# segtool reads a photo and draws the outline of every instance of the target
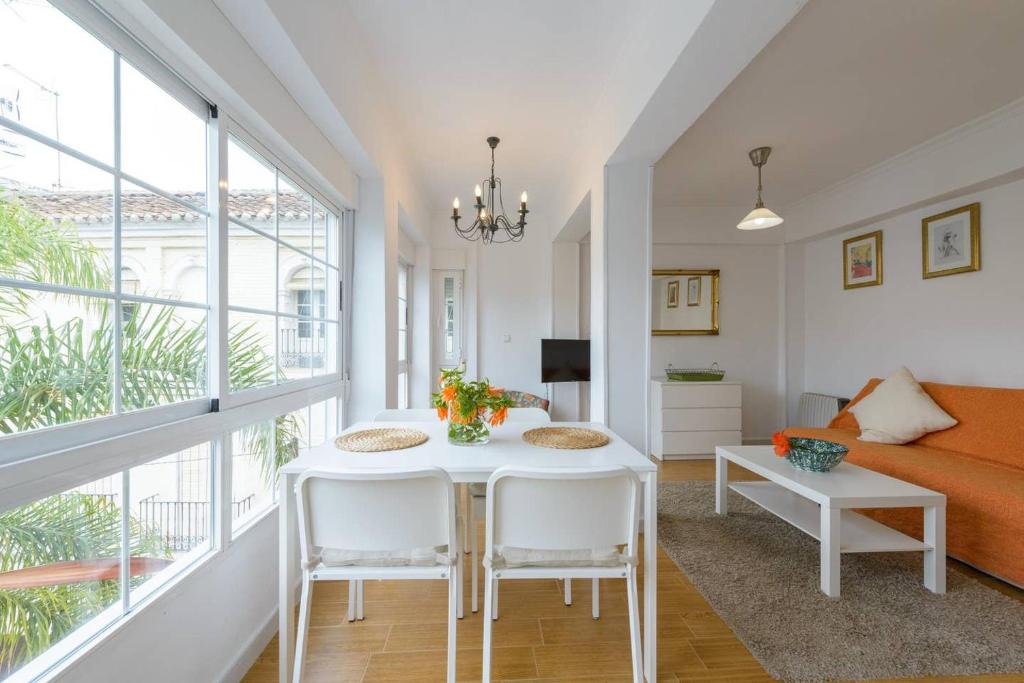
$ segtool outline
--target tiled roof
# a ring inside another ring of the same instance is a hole
[[[113,201],[111,193],[79,191],[48,192],[34,189],[11,188],[5,191],[16,197],[29,209],[53,222],[67,221],[80,224],[95,223],[108,223],[112,221]],[[122,221],[137,223],[176,222],[197,222],[202,216],[190,208],[161,196],[141,191],[128,191],[121,194]],[[236,220],[253,224],[263,224],[273,222],[273,195],[261,190],[238,190],[229,193],[229,215]],[[279,197],[282,221],[308,221],[310,209],[308,196],[295,193],[281,193]],[[206,206],[206,193],[179,192],[173,196],[196,206]],[[317,220],[323,220],[322,209],[318,208]]]

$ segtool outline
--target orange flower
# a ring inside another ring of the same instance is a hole
[[[443,421],[447,419],[448,415],[448,410],[447,406],[440,406],[436,408],[437,415],[439,420]]]
[[[445,402],[451,403],[455,399],[457,392],[456,386],[449,385],[444,387],[441,393],[442,397]]]
[[[777,456],[784,457],[790,451],[790,443],[787,437],[786,437],[782,431],[774,433],[772,437],[772,442],[774,446],[774,451]]]
[[[488,394],[491,396],[499,396],[504,393],[504,389],[499,387],[489,386],[488,389]]]
[[[507,415],[508,411],[507,407],[502,406],[496,411],[491,415],[490,422],[491,426],[500,426],[507,419]]]

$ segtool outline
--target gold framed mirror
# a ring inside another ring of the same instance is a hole
[[[689,269],[656,269],[652,271],[651,290],[651,304],[652,336],[692,335],[719,335],[719,303],[720,271],[716,269],[693,270]]]

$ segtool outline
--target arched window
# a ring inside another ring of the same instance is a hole
[[[122,294],[137,295],[140,293],[140,279],[137,273],[129,267],[121,267],[121,286]],[[138,308],[138,303],[134,302],[121,302],[121,314],[122,324],[126,325],[131,322]]]
[[[322,320],[326,318],[326,296],[324,274],[320,268],[303,267],[295,271],[290,280],[287,287],[293,300],[295,313],[300,317],[297,326],[297,336],[301,339],[310,339],[314,338],[321,339],[325,336],[325,326],[323,322],[313,322],[308,319],[318,319]]]

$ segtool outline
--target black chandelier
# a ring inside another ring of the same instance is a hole
[[[476,217],[471,226],[459,227],[460,216],[459,211],[460,204],[457,196],[454,200],[452,218],[458,235],[468,240],[474,241],[480,239],[486,244],[495,243],[516,242],[522,239],[525,231],[527,208],[527,194],[524,190],[520,198],[519,221],[514,223],[505,215],[501,189],[502,180],[494,175],[494,150],[500,141],[498,137],[487,137],[487,142],[491,149],[491,170],[489,178],[484,179],[483,184],[487,189],[486,202],[480,183],[475,188],[475,201]],[[497,204],[495,195],[497,190]]]

